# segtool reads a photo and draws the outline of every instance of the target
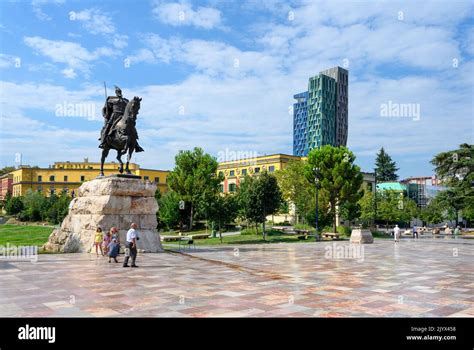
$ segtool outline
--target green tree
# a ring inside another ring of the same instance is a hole
[[[8,173],[16,169],[15,168],[14,166],[7,166],[0,169],[0,176]]]
[[[330,211],[332,218],[333,232],[336,232],[336,218],[337,214],[336,207],[343,205],[349,205],[357,202],[364,193],[360,189],[363,179],[363,177],[358,166],[354,164],[355,158],[354,154],[345,147],[334,147],[329,145],[325,145],[320,148],[316,148],[310,151],[305,169],[305,173],[308,181],[313,183],[317,177],[319,185],[322,190],[326,191],[329,197]]]
[[[11,197],[5,204],[5,208],[6,212],[8,215],[12,215],[19,214],[24,208],[23,197]]]
[[[216,175],[218,164],[215,158],[208,154],[205,154],[201,148],[194,148],[194,150],[180,151],[175,158],[175,168],[170,173],[168,177],[168,184],[170,189],[176,192],[189,208],[189,229],[191,230],[193,226],[193,218],[195,214],[195,210],[200,204],[204,197],[211,193],[217,193],[219,190],[219,184],[223,181],[222,177]]]
[[[237,216],[238,208],[238,202],[235,194],[217,194],[211,199],[207,214],[208,219],[213,225],[218,230],[221,243],[222,243],[222,228],[226,223],[230,223],[235,220]]]
[[[165,193],[158,201],[159,206],[158,215],[158,221],[164,224],[168,230],[173,228],[177,226],[180,221],[180,210],[179,205],[180,199],[179,195],[175,192],[170,190]]]
[[[48,199],[41,194],[41,193],[30,190],[28,190],[24,198],[24,205],[25,207],[23,211],[23,217],[30,221],[44,221],[46,217],[46,212],[49,206],[48,203]]]
[[[395,173],[399,170],[396,167],[396,162],[392,160],[392,159],[385,151],[383,147],[379,151],[376,156],[375,164],[376,178],[377,181],[395,181],[398,179],[398,175]]]
[[[291,203],[295,205],[295,223],[299,223],[299,218],[305,218],[310,212],[312,210],[314,211],[315,186],[313,181],[312,185],[305,176],[304,171],[306,165],[306,161],[299,161],[291,160],[284,169],[280,170],[275,173],[283,198]]]
[[[370,191],[365,191],[364,194],[358,203],[360,207],[360,218],[364,223],[368,224],[368,223],[373,221],[374,219],[374,193]]]
[[[436,224],[440,223],[445,220],[444,219],[444,215],[443,214],[444,210],[442,206],[439,202],[436,198],[436,197],[430,201],[427,206],[421,209],[420,210],[420,219],[424,222],[428,223],[429,224]]]
[[[263,234],[263,239],[266,239],[265,223],[267,215],[273,215],[278,212],[283,199],[278,184],[276,177],[265,171],[258,176],[252,177],[246,176],[240,186],[238,193],[238,202],[241,208],[241,214],[249,221],[255,223],[258,231],[258,224],[262,222]]]
[[[435,172],[442,182],[448,189],[439,194],[439,200],[452,215],[449,216],[457,221],[459,211],[462,211],[464,217],[470,220],[474,219],[474,145],[465,143],[460,145],[458,149],[446,152],[439,153],[433,158],[431,162],[435,167]]]

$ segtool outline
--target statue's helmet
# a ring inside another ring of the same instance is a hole
[[[115,86],[115,93],[117,97],[122,97],[122,90],[117,86]]]

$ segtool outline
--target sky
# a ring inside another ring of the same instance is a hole
[[[56,161],[99,161],[98,137],[103,123],[101,112],[105,97],[104,81],[109,95],[113,95],[113,85],[121,86],[125,97],[141,96],[142,101],[137,127],[144,153],[135,154],[131,160],[146,168],[173,169],[176,152],[198,146],[222,161],[229,155],[292,153],[293,95],[306,90],[309,78],[330,67],[339,66],[349,69],[349,126],[348,147],[357,155],[356,163],[365,171],[373,171],[376,152],[383,146],[397,163],[400,178],[433,174],[432,157],[437,153],[453,149],[462,143],[474,143],[474,108],[473,104],[474,56],[473,1],[321,1],[239,0],[179,1],[143,0],[134,1],[0,0],[0,167],[18,164],[20,153],[22,164],[46,167]],[[114,153],[107,160],[115,160]]]

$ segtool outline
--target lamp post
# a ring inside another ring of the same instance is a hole
[[[315,238],[317,241],[318,237],[317,238],[318,230],[318,187],[319,183],[318,182],[319,168],[315,167],[313,169],[315,176],[316,197],[316,212],[315,227],[316,231]]]

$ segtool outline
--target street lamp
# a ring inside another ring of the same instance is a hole
[[[313,169],[315,176],[316,197],[316,212],[315,227],[316,231],[315,238],[317,241],[318,237],[317,238],[318,230],[318,186],[319,184],[318,177],[320,169],[316,167]]]

